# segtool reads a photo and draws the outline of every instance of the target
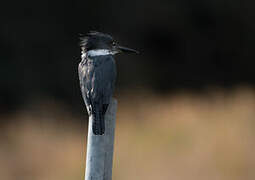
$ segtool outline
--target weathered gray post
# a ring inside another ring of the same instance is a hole
[[[112,98],[109,106],[105,115],[105,131],[104,135],[94,135],[92,131],[92,122],[90,118],[89,121],[88,131],[87,144],[87,150],[86,165],[85,180],[111,180],[112,178],[112,171],[113,153],[114,139],[115,123],[116,117],[117,103],[116,99]]]

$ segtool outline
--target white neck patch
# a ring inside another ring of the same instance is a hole
[[[95,50],[90,50],[85,53],[87,54],[84,53],[83,52],[82,56],[86,55],[86,54],[91,57],[96,56],[111,55],[113,55],[117,53],[112,51],[111,51],[107,49],[97,49]]]

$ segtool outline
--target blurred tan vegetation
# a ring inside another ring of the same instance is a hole
[[[131,93],[122,93],[118,98],[118,108],[113,172],[113,179],[130,180],[130,179],[163,180],[255,180],[255,120],[255,91],[250,88],[236,88],[230,91],[215,88],[199,93],[184,92],[174,93],[167,95],[158,95],[147,92],[142,92],[135,95]],[[45,100],[38,103],[32,104],[13,114],[0,117],[8,122],[1,126],[0,133],[0,180],[80,180],[84,177],[87,125],[84,117],[76,116],[69,112],[68,108],[60,103]],[[73,123],[74,120],[82,123]]]

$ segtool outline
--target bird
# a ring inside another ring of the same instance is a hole
[[[103,135],[105,132],[105,124],[104,117],[114,92],[117,73],[116,70],[116,65],[114,55],[124,52],[135,53],[140,53],[133,49],[121,46],[115,41],[111,35],[104,33],[96,31],[91,31],[85,35],[80,37],[81,56],[81,60],[78,66],[78,72],[82,96],[85,103],[88,114],[92,122],[92,130],[94,135]]]

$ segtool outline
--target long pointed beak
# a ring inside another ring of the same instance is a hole
[[[121,51],[121,52],[134,53],[139,54],[139,52],[133,49],[121,46],[117,46],[117,49]]]

